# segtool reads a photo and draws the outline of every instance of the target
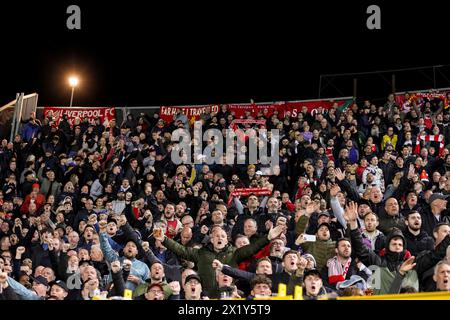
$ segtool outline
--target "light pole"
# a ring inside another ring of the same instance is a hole
[[[74,92],[76,86],[78,85],[79,81],[78,77],[74,76],[73,76],[69,78],[69,85],[70,85],[72,89],[71,92],[70,107],[72,107]]]

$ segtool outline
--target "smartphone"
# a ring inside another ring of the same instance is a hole
[[[303,236],[303,240],[305,240],[307,242],[315,242],[316,240],[316,236],[314,235],[310,235],[306,234]]]

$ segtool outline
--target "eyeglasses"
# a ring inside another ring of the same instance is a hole
[[[162,294],[162,291],[157,289],[152,289],[147,292],[150,292],[156,294]]]

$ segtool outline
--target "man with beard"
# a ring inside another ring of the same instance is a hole
[[[351,240],[344,238],[340,238],[336,243],[336,256],[328,260],[326,266],[322,270],[322,278],[329,287],[335,289],[338,282],[344,281],[350,279],[351,276],[356,275],[361,276],[364,280],[368,280],[368,274],[364,270],[366,269],[365,266],[358,266],[356,260],[351,258],[352,251]]]
[[[132,261],[132,267],[126,283],[126,288],[134,291],[137,286],[142,283],[149,278],[150,271],[147,265],[141,261],[136,258],[138,252],[138,248],[136,242],[132,240],[127,241],[125,246],[123,249],[123,257],[119,257],[118,253],[112,249],[110,244],[108,240],[107,229],[107,221],[103,220],[99,222],[100,234],[100,245],[107,262],[111,263],[112,262],[118,260],[122,262],[124,258],[128,259]]]
[[[162,218],[161,216],[161,221],[164,221],[167,225],[166,236],[172,239],[182,230],[183,226],[179,219],[178,220],[175,216],[175,205],[172,203],[167,203],[164,210],[164,214]]]
[[[378,254],[385,246],[385,242],[386,238],[384,234],[380,231],[377,228],[379,224],[379,220],[377,215],[372,212],[368,212],[364,218],[364,228],[361,234],[363,238],[365,243],[368,248],[372,250]],[[360,211],[360,208],[357,209]]]
[[[412,211],[407,215],[407,219],[405,221],[407,227],[404,234],[407,244],[408,249],[413,256],[417,256],[421,252],[427,250],[432,250],[434,247],[434,241],[432,237],[428,235],[425,231],[421,230],[422,226],[422,219],[420,213],[417,211]]]
[[[147,288],[153,284],[159,284],[163,288],[165,300],[172,296],[178,296],[180,290],[172,290],[172,287],[174,287],[176,281],[169,283],[167,282],[165,273],[164,266],[161,262],[156,261],[151,265],[150,272],[150,278],[146,281],[147,283],[140,284],[132,294],[136,297],[148,292]]]

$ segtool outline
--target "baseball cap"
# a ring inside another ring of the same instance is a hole
[[[307,276],[312,275],[318,275],[320,278],[321,276],[320,272],[316,269],[308,269],[304,271],[303,279],[306,279]]]
[[[159,287],[163,292],[164,290],[161,284],[157,283],[153,283],[148,286],[148,290],[149,290],[154,287]]]
[[[69,292],[69,290],[65,282],[61,280],[57,280],[55,281],[54,281],[48,284],[51,286],[51,287],[55,285],[56,285],[63,289],[64,291]]]
[[[431,205],[433,201],[438,200],[446,200],[450,197],[447,195],[445,195],[441,193],[433,193],[429,198],[429,204]]]
[[[192,274],[188,276],[187,276],[185,280],[185,284],[187,284],[190,280],[195,279],[200,282],[201,282],[201,281],[200,277],[196,274]]]
[[[41,276],[36,276],[38,277],[32,277],[33,281],[38,282],[40,284],[45,285],[43,286],[47,286],[49,285],[47,279],[45,277]]]
[[[254,173],[257,175],[262,175],[262,171],[259,170]]]
[[[320,216],[325,216],[330,217],[330,213],[327,211],[323,211],[319,213],[318,218],[322,217]]]
[[[317,231],[322,227],[324,226],[327,227],[330,231],[330,224],[328,223],[321,223],[319,226],[318,224]]]

